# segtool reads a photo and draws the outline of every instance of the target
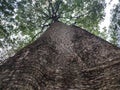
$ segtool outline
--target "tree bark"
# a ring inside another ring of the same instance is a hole
[[[119,73],[120,67],[120,50],[119,48],[114,46],[106,41],[88,32],[87,31],[75,26],[69,26],[64,24],[60,22],[54,22],[56,23],[52,24],[44,34],[34,42],[21,50],[12,57],[8,58],[5,63],[3,63],[0,67],[0,90],[120,90],[120,71]]]

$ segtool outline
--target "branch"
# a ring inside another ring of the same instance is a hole
[[[56,14],[59,10],[60,6],[62,3],[62,1],[56,1],[55,6],[55,12]],[[59,14],[58,13],[58,15],[59,15]]]
[[[52,0],[48,0],[49,4],[49,6],[50,6],[52,10],[52,14],[55,14],[55,12],[54,8],[52,4]]]
[[[48,27],[50,24],[45,25],[46,23],[49,20],[49,18],[45,20],[45,22],[41,25],[42,27],[41,29],[40,32],[38,32],[35,36],[33,36],[32,40],[30,42],[32,42],[39,34],[42,33],[45,27]],[[42,25],[43,25],[43,26]]]

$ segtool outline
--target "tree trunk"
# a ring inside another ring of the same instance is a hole
[[[120,90],[120,49],[107,42],[100,38],[91,34],[85,30],[75,26],[69,26],[64,24],[60,22],[54,22],[56,23],[52,24],[44,34],[34,42],[21,50],[16,54],[12,57],[8,58],[5,63],[0,66],[0,90]]]

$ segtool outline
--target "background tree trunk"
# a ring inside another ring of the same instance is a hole
[[[120,90],[120,71],[119,73],[120,65],[120,49],[107,42],[100,38],[91,34],[85,30],[75,26],[69,26],[59,22],[54,22],[56,23],[52,24],[44,34],[34,42],[21,50],[14,56],[7,59],[5,63],[0,66],[0,90]]]

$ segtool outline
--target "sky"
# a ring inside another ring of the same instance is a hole
[[[105,12],[106,14],[103,22],[101,22],[100,27],[101,32],[103,29],[102,28],[106,27],[107,31],[109,29],[110,21],[111,14],[109,13],[111,13],[111,9],[112,9],[114,5],[118,3],[118,0],[111,0],[113,1],[109,0],[105,0],[107,4],[105,10]],[[110,1],[111,1],[111,2],[110,3]]]

